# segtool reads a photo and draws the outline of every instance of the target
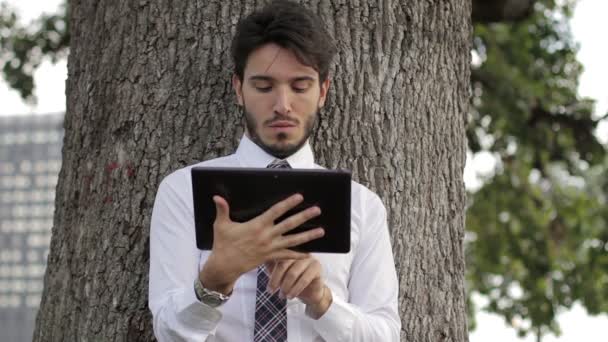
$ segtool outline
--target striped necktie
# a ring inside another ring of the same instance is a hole
[[[267,168],[278,169],[291,169],[291,167],[289,163],[286,160],[276,159],[269,164],[268,164]]]
[[[257,278],[256,301],[254,335],[254,342],[283,342],[287,341],[287,324],[286,299],[279,297],[279,290],[272,295],[266,291],[269,278],[265,265],[260,265],[257,270]],[[266,167],[268,168],[281,169],[287,169],[291,168],[288,162],[284,160],[276,159]]]

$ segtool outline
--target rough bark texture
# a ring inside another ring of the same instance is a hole
[[[149,218],[157,186],[166,174],[188,164],[232,152],[244,128],[230,86],[229,43],[238,19],[265,1],[220,0],[172,1],[71,0],[71,53],[68,64],[66,130],[62,167],[57,192],[55,220],[45,284],[34,341],[147,341],[153,339],[147,303],[147,290]],[[467,341],[463,250],[465,194],[462,175],[465,159],[465,121],[468,104],[470,17],[470,1],[321,0],[304,2],[320,13],[339,43],[340,53],[336,60],[330,99],[313,139],[319,164],[350,169],[357,180],[377,191],[389,209],[391,232],[400,283],[400,307],[403,325],[402,341]]]

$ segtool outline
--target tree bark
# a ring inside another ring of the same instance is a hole
[[[154,2],[71,0],[71,52],[68,63],[67,106],[63,160],[57,190],[55,218],[42,302],[37,320],[34,341],[152,341],[151,316],[147,307],[147,289],[149,220],[156,189],[161,179],[173,170],[198,161],[233,152],[244,126],[229,82],[232,70],[228,50],[237,20],[265,2],[261,1],[220,0],[176,1],[162,0]],[[341,48],[335,64],[329,101],[312,140],[318,163],[328,167],[352,169],[354,178],[378,192],[387,206],[400,285],[400,308],[403,325],[402,341],[467,341],[463,251],[465,194],[462,176],[466,153],[465,128],[469,91],[471,2],[452,0],[442,2],[382,0],[317,0],[304,2],[321,15]]]

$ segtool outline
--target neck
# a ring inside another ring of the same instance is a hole
[[[250,141],[251,141],[261,149],[270,155],[276,158],[281,159],[285,159],[293,155],[302,149],[306,143],[307,143],[308,139],[304,140],[298,145],[293,148],[284,151],[275,149],[269,146],[264,144],[258,136],[252,136],[246,129],[245,134]]]

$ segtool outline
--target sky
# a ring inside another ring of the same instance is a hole
[[[575,39],[581,44],[577,57],[585,69],[580,80],[579,95],[596,99],[596,118],[608,113],[608,92],[605,85],[608,74],[608,45],[605,38],[608,33],[608,21],[605,16],[608,11],[608,0],[581,0],[576,8],[571,25]],[[0,115],[31,114],[45,114],[65,111],[65,81],[67,73],[67,62],[62,61],[54,65],[47,61],[43,63],[35,75],[37,104],[33,105],[24,104],[16,91],[10,90],[4,81],[0,80]],[[559,337],[548,335],[542,342],[573,342],[577,341],[598,342],[606,340],[606,326],[608,326],[608,314],[595,317],[589,316],[581,306],[577,304],[570,310],[559,314],[558,319],[563,334]],[[523,339],[518,338],[514,330],[506,326],[502,318],[496,315],[479,313],[477,317],[478,328],[470,334],[470,342],[535,342],[533,335]],[[479,175],[491,173],[495,165],[492,156],[484,153],[468,157],[464,177],[467,188],[474,189],[480,185]],[[28,22],[44,12],[53,14],[62,0],[3,0],[19,10],[23,21]],[[608,144],[608,120],[604,120],[596,132],[601,141]],[[477,295],[475,299],[478,304],[484,304],[484,299]]]

